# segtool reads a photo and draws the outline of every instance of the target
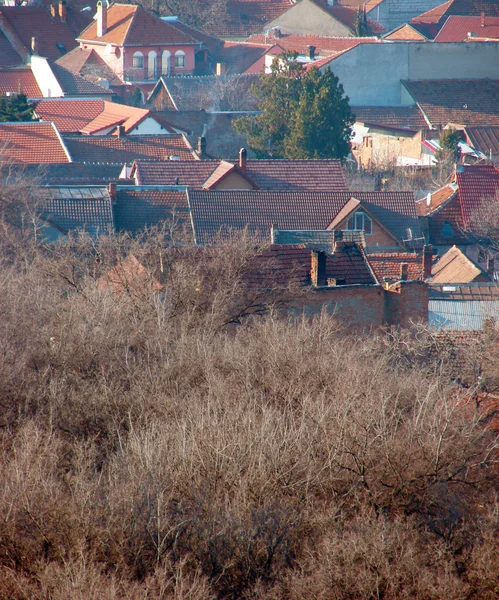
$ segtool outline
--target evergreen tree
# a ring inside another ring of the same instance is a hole
[[[307,71],[302,64],[296,61],[296,53],[286,53],[274,59],[270,75],[261,75],[260,84],[252,90],[260,101],[261,114],[255,116],[239,118],[234,124],[236,131],[247,134],[248,143],[258,157],[289,158],[297,159],[316,158],[345,158],[350,151],[350,126],[354,123],[348,102],[338,78],[329,70],[321,74],[315,67]]]
[[[459,144],[462,138],[462,134],[454,129],[450,128],[448,129],[444,129],[441,134],[439,139],[440,149],[436,154],[437,162],[450,162],[454,163],[459,161],[461,156],[461,152]]]
[[[5,96],[0,99],[0,122],[7,122],[28,121],[33,120],[33,106],[29,103],[25,94],[21,93],[10,96]]]

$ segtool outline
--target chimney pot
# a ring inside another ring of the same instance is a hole
[[[247,166],[247,151],[245,148],[241,148],[239,152],[239,168],[244,171],[245,171]]]
[[[312,284],[318,287],[327,285],[326,268],[326,254],[321,251],[312,251],[311,256],[311,274]]]
[[[61,21],[62,22],[66,22],[66,0],[59,0],[58,8],[59,10],[59,17]]]
[[[432,245],[424,245],[423,250],[423,279],[425,280],[431,277],[432,268],[433,254],[433,250]]]
[[[103,37],[107,30],[107,2],[99,0],[97,3],[97,37]]]
[[[407,281],[408,277],[408,263],[402,262],[404,263],[400,263],[400,281]]]
[[[198,155],[202,155],[206,154],[207,145],[207,141],[205,136],[200,136],[198,139]]]

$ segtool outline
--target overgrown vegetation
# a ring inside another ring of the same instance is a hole
[[[477,408],[478,379],[470,378],[467,390],[454,383],[451,354],[423,331],[349,335],[329,316],[287,319],[278,311],[296,290],[266,282],[264,269],[259,271],[261,286],[255,291],[245,285],[254,260],[254,242],[243,237],[217,249],[165,248],[164,231],[152,232],[140,239],[75,237],[48,247],[34,237],[31,219],[11,221],[4,221],[1,231],[2,281],[0,288],[0,442],[2,466],[0,493],[0,597],[16,599],[238,599],[496,598],[499,590],[499,506],[497,502],[497,437]],[[147,268],[147,277],[125,267],[130,254]]]

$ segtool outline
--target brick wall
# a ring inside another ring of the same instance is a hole
[[[424,281],[413,281],[411,282],[399,282],[385,290],[385,323],[389,325],[398,325],[404,327],[410,326],[413,322],[420,322],[427,323],[428,319],[428,287]]]

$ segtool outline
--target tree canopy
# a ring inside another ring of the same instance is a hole
[[[236,131],[247,134],[248,143],[258,157],[301,159],[314,158],[345,158],[350,152],[351,125],[354,121],[343,87],[336,76],[328,69],[322,74],[315,66],[308,70],[296,60],[296,53],[286,53],[274,59],[270,74],[262,74],[259,84],[253,87],[251,91],[257,96],[262,114],[239,118],[234,124]]]
[[[28,101],[26,95],[21,93],[14,95],[0,98],[0,122],[29,121],[33,119],[33,106]]]

